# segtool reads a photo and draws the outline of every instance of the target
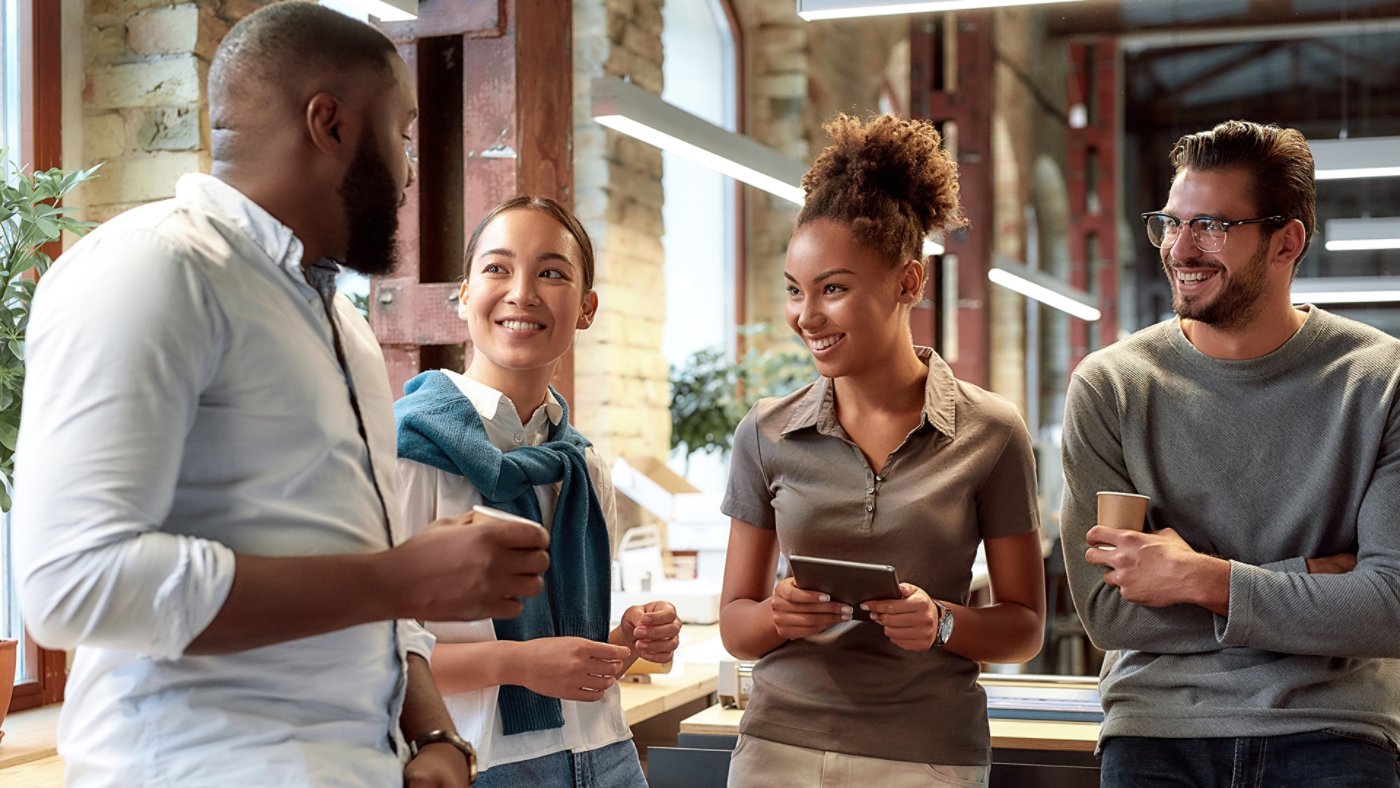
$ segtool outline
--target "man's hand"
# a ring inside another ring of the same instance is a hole
[[[465,754],[449,743],[434,743],[423,747],[407,764],[404,771],[404,785],[408,788],[465,788],[471,785],[469,769]]]
[[[1357,558],[1355,554],[1343,553],[1333,555],[1306,559],[1309,574],[1342,574],[1352,571],[1357,566]]]
[[[681,626],[673,604],[663,601],[655,601],[640,605],[635,605],[627,608],[616,631],[621,641],[620,645],[627,646],[636,657],[659,664],[670,662],[678,645]]]
[[[511,665],[508,683],[523,686],[539,694],[564,700],[591,702],[601,699],[605,691],[614,684],[631,652],[626,646],[598,642],[581,637],[561,636],[520,642],[511,656]]]
[[[771,599],[771,607],[774,627],[780,636],[789,640],[799,639],[825,630],[838,623],[850,620],[853,612],[851,608],[838,602],[832,602],[828,594],[799,588],[792,577],[788,577],[777,584]]]
[[[939,612],[937,606],[924,590],[912,584],[900,582],[900,588],[903,598],[898,600],[870,600],[861,606],[872,613],[872,621],[884,627],[884,634],[899,648],[912,651],[927,651],[932,647],[939,623]]]
[[[396,617],[436,621],[468,621],[492,618],[512,618],[524,608],[519,598],[536,595],[544,589],[541,574],[549,567],[549,532],[538,525],[494,520],[470,515],[438,519],[418,535],[389,551],[389,584],[403,589],[404,608]]]
[[[1171,528],[1147,533],[1096,526],[1087,531],[1086,538],[1090,545],[1085,554],[1086,563],[1106,567],[1104,582],[1118,589],[1125,600],[1149,607],[1159,608],[1182,603],[1195,604],[1221,615],[1228,615],[1229,579],[1229,561],[1197,553]],[[1111,550],[1100,549],[1097,545],[1115,548]]]

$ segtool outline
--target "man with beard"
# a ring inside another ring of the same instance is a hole
[[[471,771],[471,747],[457,737],[426,666],[433,640],[412,619],[467,620],[518,615],[521,597],[540,592],[548,536],[534,525],[446,517],[410,540],[398,539],[394,425],[383,359],[365,321],[333,286],[339,263],[367,273],[385,273],[394,263],[397,206],[412,177],[404,146],[417,113],[411,80],[391,42],[373,28],[313,4],[289,3],[266,6],[231,29],[208,73],[214,175],[185,175],[173,199],[128,211],[87,236],[59,261],[38,288],[30,331],[27,410],[19,439],[14,518],[25,622],[40,644],[76,651],[58,738],[71,785],[466,785]]]
[[[1066,485],[1061,534],[1075,603],[1092,641],[1108,652],[1100,679],[1105,718],[1100,741],[1104,786],[1215,785],[1397,786],[1396,745],[1400,736],[1400,540],[1400,342],[1372,328],[1290,300],[1290,283],[1315,230],[1314,163],[1305,139],[1295,130],[1234,121],[1179,139],[1171,154],[1175,174],[1165,208],[1142,216],[1172,287],[1177,316],[1087,357],[1073,375],[1067,398],[1063,451]],[[1146,533],[1095,524],[1099,490],[1150,496]]]

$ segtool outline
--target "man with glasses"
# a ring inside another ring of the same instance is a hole
[[[19,438],[14,518],[26,621],[39,643],[76,651],[58,734],[70,786],[224,786],[467,785],[472,767],[470,747],[457,736],[427,667],[433,638],[412,620],[463,621],[519,615],[521,596],[540,592],[549,536],[537,525],[445,517],[410,540],[400,539],[392,400],[382,355],[365,321],[334,287],[339,264],[370,274],[393,268],[398,207],[413,177],[405,146],[417,113],[412,76],[389,38],[362,23],[312,3],[270,4],[244,18],[222,41],[208,71],[213,172],[181,177],[174,198],[127,212],[103,225],[64,254],[38,288],[29,336],[26,408]]]
[[[1074,372],[1067,398],[1063,451],[1066,486],[1061,533],[1075,603],[1091,639],[1108,652],[1101,677],[1103,785],[1300,785],[1395,786],[1400,721],[1400,502],[1400,342],[1372,328],[1290,300],[1290,283],[1314,233],[1314,164],[1305,140],[1297,131],[1232,120],[1178,141],[1171,153],[1175,174],[1165,207],[1142,217],[1170,283],[1176,317],[1089,356]],[[1101,490],[1150,496],[1146,533],[1096,526],[1096,495]]]

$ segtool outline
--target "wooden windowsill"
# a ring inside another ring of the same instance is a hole
[[[1,727],[5,734],[0,743],[0,771],[38,760],[56,756],[56,729],[61,703],[37,708],[8,713]]]

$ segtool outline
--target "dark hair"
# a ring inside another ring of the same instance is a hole
[[[1186,169],[1198,171],[1240,169],[1249,174],[1249,196],[1259,217],[1278,215],[1300,221],[1306,230],[1304,254],[1315,233],[1315,164],[1305,137],[1298,130],[1240,120],[1229,120],[1209,130],[1180,137],[1171,151],[1170,160],[1177,174]]]
[[[471,267],[470,263],[477,249],[482,234],[491,221],[504,212],[518,208],[526,208],[542,212],[554,219],[569,232],[579,246],[581,254],[580,266],[582,270],[585,294],[593,289],[595,270],[595,261],[593,245],[583,225],[571,211],[549,197],[521,195],[511,198],[497,205],[486,214],[475,227],[466,245],[464,275],[469,279]]]
[[[823,127],[834,142],[822,151],[801,182],[808,196],[796,222],[798,227],[817,219],[829,219],[850,225],[856,240],[879,249],[892,266],[909,259],[922,260],[922,240],[932,231],[960,226],[964,223],[958,199],[957,164],[941,144],[941,136],[930,122],[879,115],[866,122],[842,113]]]
[[[393,42],[377,29],[338,12],[310,3],[294,0],[267,5],[241,19],[222,39],[211,63],[208,75],[209,110],[212,129],[233,128],[232,114],[239,113],[241,104],[266,100],[266,88],[294,93],[310,78],[330,73],[340,73],[364,68],[381,69],[386,76],[392,75],[391,58],[397,55]]]

